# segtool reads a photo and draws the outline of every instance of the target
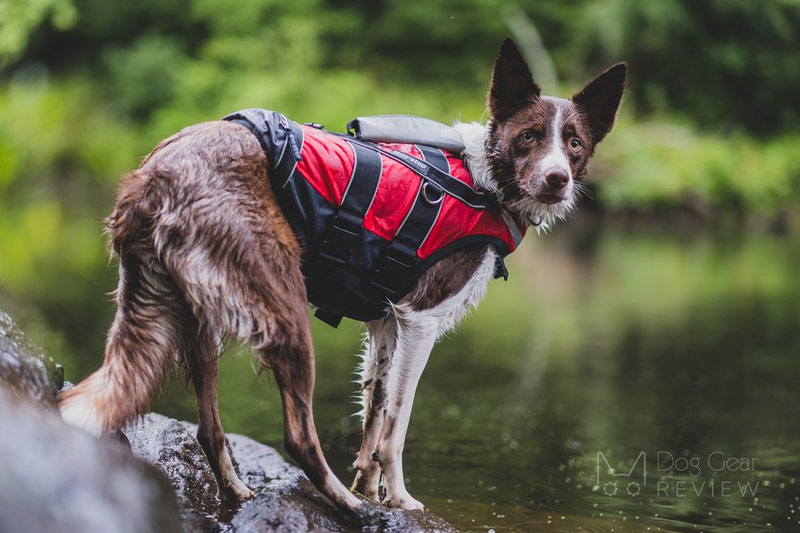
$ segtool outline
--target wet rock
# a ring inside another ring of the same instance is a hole
[[[172,482],[179,502],[183,507],[188,507],[212,513],[217,511],[218,503],[214,495],[217,490],[215,479],[204,454],[198,442],[185,426],[176,420],[157,414],[149,414],[125,430],[132,452],[135,456],[159,467]]]
[[[168,481],[162,473],[149,464],[132,457],[128,450],[113,442],[99,440],[64,423],[55,408],[58,391],[63,382],[63,373],[54,361],[16,329],[11,319],[0,311],[0,444],[0,531],[18,532],[155,532],[180,530],[178,506]]]
[[[274,449],[241,435],[230,434],[226,437],[240,478],[256,493],[255,497],[238,508],[228,507],[216,497],[216,483],[199,444],[195,439],[196,425],[186,422],[181,422],[156,414],[149,414],[125,431],[136,456],[151,462],[160,468],[171,480],[184,511],[182,515],[185,531],[226,531],[247,533],[329,531],[383,531],[394,532],[417,531],[456,531],[453,527],[431,513],[390,509],[369,501],[364,501],[364,507],[351,516],[336,511],[298,468],[291,465]]]
[[[23,396],[49,406],[55,406],[57,394],[63,383],[63,369],[49,356],[27,339],[15,326],[11,318],[0,310],[0,384],[8,392],[16,396]]]
[[[136,459],[123,447],[110,441],[100,441],[84,432],[64,424],[55,410],[46,409],[0,387],[0,527],[0,531],[17,532],[149,532],[175,531],[180,529],[177,503],[168,481],[152,466]]]
[[[234,456],[238,462],[238,470],[244,482],[257,493],[251,501],[245,503],[231,521],[232,531],[245,533],[328,531],[375,531],[386,532],[431,531],[452,532],[457,530],[443,520],[432,513],[391,509],[365,499],[361,508],[349,516],[333,511],[330,505],[299,469],[289,464],[273,449],[241,435],[229,434],[228,438]]]
[[[217,485],[204,453],[194,435],[195,429],[190,430],[178,421],[158,414],[149,414],[125,430],[125,434],[130,444],[130,449],[135,456],[157,467],[168,477],[171,482],[181,509],[182,520],[192,527],[186,527],[186,531],[216,531],[220,529],[218,516],[223,510],[217,496]]]
[[[411,531],[450,532],[457,530],[437,516],[420,511],[406,511],[391,509],[370,501],[363,501],[362,508],[354,512],[350,516],[334,512],[327,502],[306,477],[300,476],[295,481],[281,480],[272,480],[250,501],[245,503],[231,521],[232,531],[239,533],[299,533],[311,531],[366,531],[398,533]]]

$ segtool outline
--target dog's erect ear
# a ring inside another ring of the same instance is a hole
[[[533,79],[530,71],[518,48],[510,38],[506,38],[503,42],[495,62],[489,93],[488,103],[492,117],[496,119],[507,118],[530,103],[540,95],[540,89]]]
[[[584,89],[574,96],[572,100],[587,116],[592,133],[594,145],[598,143],[612,130],[617,110],[624,90],[627,66],[623,63],[618,63],[602,73],[587,85]]]

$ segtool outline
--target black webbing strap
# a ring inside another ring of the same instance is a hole
[[[347,263],[362,231],[364,217],[374,198],[380,179],[382,171],[382,161],[379,152],[351,142],[355,157],[352,174],[330,229],[320,245],[320,256],[340,266]]]
[[[343,138],[354,144],[358,144],[379,152],[399,162],[439,188],[473,208],[480,209],[498,209],[498,201],[495,195],[491,193],[487,193],[476,190],[469,185],[449,174],[448,166],[441,169],[423,160],[406,153],[395,150],[388,150],[376,144],[354,138],[349,135],[333,132],[327,132]]]
[[[348,142],[354,152],[353,171],[331,226],[321,243],[319,249],[319,258],[331,262],[332,271],[349,264],[357,258],[353,253],[359,242],[363,228],[363,219],[372,203],[379,184],[382,172],[382,160],[379,152],[354,142]],[[343,313],[320,309],[315,310],[315,317],[337,328]]]
[[[450,165],[445,155],[441,149],[436,148],[424,145],[414,145],[422,154],[424,160],[435,168],[449,175],[450,171]]]
[[[304,133],[302,127],[296,123],[288,120],[285,116],[276,112],[259,109],[245,109],[225,116],[223,120],[230,121],[245,127],[255,135],[267,155],[270,168],[270,179],[274,189],[279,194],[289,182],[293,175],[297,164],[302,158],[301,154],[304,141]]]
[[[338,328],[339,323],[340,324],[344,314],[337,312],[330,312],[320,308],[317,308],[314,313],[314,316],[318,319],[334,328]]]
[[[271,177],[274,190],[280,195],[282,190],[286,187],[294,175],[297,164],[302,158],[301,154],[304,141],[304,132],[300,126],[293,122],[285,125],[281,124],[286,134],[286,141],[280,153],[271,164],[274,170]]]
[[[445,192],[432,183],[422,179],[415,200],[384,255],[382,264],[376,270],[372,280],[373,285],[393,295],[401,288],[410,271],[418,261],[417,251],[429,234],[438,217],[443,201]],[[418,145],[417,147],[428,164],[442,172],[449,174],[449,164],[446,157],[440,149]]]
[[[448,167],[441,169],[437,168],[432,163],[421,160],[409,154],[395,150],[388,151],[378,148],[413,170],[425,179],[432,182],[440,189],[457,198],[471,207],[478,209],[484,209],[493,207],[493,203],[486,193],[477,191],[467,184],[450,175]]]

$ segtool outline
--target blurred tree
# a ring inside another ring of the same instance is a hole
[[[800,3],[796,0],[773,0],[765,2],[745,0],[661,0],[657,2],[641,2],[633,0],[589,0],[575,28],[574,48],[578,64],[604,64],[622,57],[629,62],[631,83],[635,89],[628,92],[627,97],[643,115],[655,111],[679,112],[702,127],[723,127],[748,130],[762,134],[797,129],[800,124],[800,47]]]
[[[11,29],[0,45],[19,56],[31,31],[51,13],[62,23],[41,26],[21,60],[41,61],[53,68],[94,70],[118,92],[126,112],[143,119],[156,107],[169,106],[173,98],[167,87],[185,66],[208,80],[234,72],[278,73],[343,69],[369,71],[374,79],[413,84],[469,87],[483,90],[496,46],[510,32],[507,15],[516,12],[532,21],[556,66],[556,73],[540,72],[544,78],[562,79],[573,89],[588,76],[621,59],[629,60],[631,87],[628,97],[639,113],[676,112],[705,127],[727,127],[761,133],[786,131],[800,126],[800,101],[795,94],[800,82],[800,0],[662,0],[654,3],[631,0],[520,0],[512,11],[505,0],[430,0],[424,3],[387,0],[365,3],[355,0],[255,0],[250,2],[199,0],[75,0],[79,21],[67,29],[63,21],[75,21],[66,0],[43,0],[25,8],[15,0],[0,0],[0,13],[14,9],[24,14],[0,18]],[[156,80],[153,94],[129,94],[125,87],[144,78]]]
[[[40,0],[36,1],[16,0],[0,0],[0,69],[18,58],[28,45],[31,34],[44,22],[49,20],[56,30],[66,30],[74,25],[77,13],[70,0]]]
[[[106,57],[109,67],[115,103],[134,118],[146,118],[150,112],[172,99],[176,86],[176,79],[185,61],[185,57],[179,45],[174,40],[164,36],[150,34],[139,38],[131,48],[119,48],[109,51]]]
[[[748,130],[759,134],[791,130],[800,126],[800,99],[796,95],[800,80],[800,3],[796,0],[774,0],[766,3],[747,0],[662,0],[658,2],[615,0],[525,1],[517,3],[537,28],[556,63],[561,77],[579,81],[621,59],[629,61],[632,91],[627,94],[640,115],[655,112],[677,112],[703,127],[723,127]],[[328,32],[333,50],[344,51],[340,59],[352,58],[387,76],[401,76],[419,80],[453,79],[468,84],[485,83],[489,53],[510,30],[500,16],[509,3],[499,0],[433,0],[423,3],[382,0],[359,12],[362,26],[353,40],[353,30]],[[348,6],[352,11],[359,2],[352,0],[328,0],[331,6]]]

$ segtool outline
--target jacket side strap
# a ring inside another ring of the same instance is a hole
[[[382,262],[375,272],[371,283],[378,288],[392,295],[396,295],[403,286],[409,275],[418,262],[417,252],[429,235],[441,211],[445,192],[429,182],[422,179],[414,203],[398,229],[383,258]],[[418,145],[420,151],[428,164],[444,173],[449,173],[449,164],[442,150],[426,146]]]
[[[320,245],[320,256],[338,266],[348,263],[362,231],[364,217],[372,203],[379,184],[382,172],[382,161],[379,153],[354,143],[349,143],[354,152],[354,162],[352,174],[330,229]]]

